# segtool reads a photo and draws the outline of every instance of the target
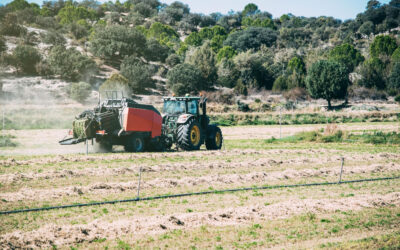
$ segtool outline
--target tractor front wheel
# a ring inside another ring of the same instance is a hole
[[[178,147],[184,150],[190,151],[193,150],[199,150],[203,142],[201,129],[199,123],[193,119],[185,124],[183,124],[178,127],[177,140]]]
[[[124,148],[126,152],[143,152],[145,148],[145,143],[143,137],[134,135],[129,137],[128,137],[126,142]]]
[[[220,150],[222,146],[223,142],[223,139],[222,132],[220,128],[214,125],[215,126],[209,126],[207,130],[207,134],[206,145],[207,150]]]

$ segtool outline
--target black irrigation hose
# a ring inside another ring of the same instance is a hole
[[[379,181],[400,179],[400,175],[396,177],[389,177],[369,179],[363,179],[346,181],[336,182],[313,183],[307,184],[278,185],[273,186],[255,187],[232,189],[218,190],[179,194],[155,196],[151,197],[139,198],[120,200],[98,202],[66,205],[36,208],[25,209],[5,211],[0,211],[0,215],[14,214],[28,212],[46,211],[49,210],[70,208],[79,207],[93,206],[100,205],[122,203],[131,202],[146,201],[163,199],[183,197],[192,196],[233,192],[245,191],[260,190],[273,189],[290,188],[303,187],[316,186],[335,185],[366,182],[370,182]]]

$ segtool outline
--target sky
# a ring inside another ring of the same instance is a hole
[[[269,12],[275,17],[279,17],[283,14],[291,13],[297,16],[313,17],[322,16],[332,16],[343,20],[355,18],[357,14],[363,12],[367,4],[368,0],[179,0],[182,2],[188,4],[191,9],[191,12],[209,14],[215,12],[219,12],[225,14],[231,10],[238,11],[243,10],[244,6],[251,2],[259,6],[260,10]],[[33,2],[41,4],[43,0],[28,0],[28,2]],[[5,4],[13,0],[0,0],[0,4]],[[169,4],[176,0],[162,0],[160,1]],[[387,3],[391,0],[380,0],[381,3]],[[104,2],[107,0],[99,0],[99,2]]]

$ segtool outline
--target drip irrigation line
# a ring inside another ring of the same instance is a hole
[[[316,183],[302,184],[280,185],[268,186],[252,187],[232,189],[217,190],[197,192],[166,195],[147,197],[141,198],[139,197],[131,199],[117,200],[99,202],[85,203],[65,205],[34,208],[23,209],[4,211],[0,211],[0,215],[4,215],[21,213],[32,212],[44,211],[58,209],[62,209],[80,207],[94,206],[111,204],[122,203],[156,200],[174,198],[203,195],[212,194],[229,193],[233,192],[248,191],[261,190],[276,189],[289,188],[306,187],[319,186],[336,185],[356,183],[369,182],[400,179],[400,175],[395,177],[388,177],[368,179],[362,179],[345,181]]]

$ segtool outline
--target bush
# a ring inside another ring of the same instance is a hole
[[[27,29],[22,26],[18,23],[18,18],[16,14],[14,13],[8,13],[2,21],[0,28],[0,35],[4,35],[11,36],[19,37],[27,33]]]
[[[200,70],[194,66],[189,64],[183,63],[185,64],[180,64],[176,66],[168,72],[167,77],[168,80],[167,85],[176,95],[184,95],[188,93],[195,93],[204,89],[201,88],[204,80]]]
[[[0,55],[3,51],[4,53],[7,49],[7,46],[4,39],[2,38],[4,37],[0,37]]]
[[[51,70],[51,66],[49,65],[47,61],[42,61],[38,63],[37,63],[35,67],[37,74],[44,77],[48,77],[52,75],[53,75],[53,71]]]
[[[74,48],[67,49],[63,46],[58,45],[53,47],[49,53],[48,62],[51,66],[52,71],[56,74],[60,75],[62,79],[70,80],[75,81],[80,80],[84,80],[88,81],[93,73],[97,71],[97,67],[95,62],[87,56],[83,55],[78,51]]]
[[[0,135],[0,147],[16,147],[18,144],[11,139],[15,138],[15,136],[9,135]]]
[[[121,65],[121,74],[128,79],[130,88],[135,91],[139,93],[143,93],[146,88],[151,88],[155,87],[154,81],[152,79],[152,73],[149,67],[143,63],[140,59],[134,56],[131,56],[124,59]]]
[[[230,34],[224,43],[225,46],[230,46],[238,51],[246,51],[250,49],[259,49],[263,44],[267,46],[272,46],[275,42],[277,38],[277,32],[269,28],[257,27],[250,27],[244,30],[235,32]]]
[[[36,67],[35,69],[36,64],[40,62],[41,58],[41,56],[37,50],[33,47],[28,45],[18,45],[14,50],[12,56],[13,66],[17,67],[17,71],[30,74],[35,74],[36,72]]]
[[[84,103],[85,101],[89,96],[91,92],[91,85],[85,82],[79,82],[77,83],[73,83],[70,85],[69,92],[69,96],[74,100],[81,103]]]
[[[63,35],[54,30],[50,30],[42,35],[43,42],[48,44],[57,45],[64,45],[66,42],[66,40]]]
[[[124,94],[124,96],[130,96],[131,92],[132,92],[129,85],[129,80],[123,76],[115,73],[101,85],[99,89],[100,93],[103,95],[108,91],[122,91]]]
[[[165,61],[168,56],[169,51],[169,47],[162,45],[155,39],[151,39],[147,41],[147,46],[146,50],[145,57],[147,60],[154,61],[165,62]]]
[[[286,76],[282,75],[278,77],[274,82],[272,90],[275,91],[283,91],[288,89],[288,80]]]
[[[166,64],[170,67],[174,67],[179,64],[181,63],[181,57],[176,54],[171,54],[166,60]]]
[[[398,62],[393,65],[391,73],[390,73],[388,82],[387,89],[390,90],[395,93],[399,93],[400,91],[400,62]]]

